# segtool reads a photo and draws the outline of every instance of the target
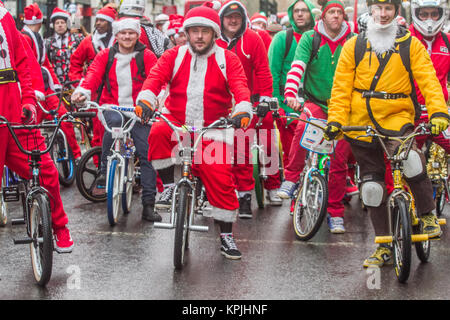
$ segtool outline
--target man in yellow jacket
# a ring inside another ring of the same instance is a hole
[[[412,80],[416,81],[425,98],[433,134],[438,134],[447,128],[450,119],[440,85],[431,61],[424,46],[404,28],[398,26],[395,18],[399,12],[401,0],[366,0],[369,8],[367,31],[347,41],[342,50],[335,74],[328,114],[328,124],[325,134],[326,139],[335,139],[340,132],[340,126],[372,126],[382,134],[389,136],[403,136],[413,132],[415,115],[420,116],[420,111],[415,107]],[[351,144],[353,153],[359,165],[363,183],[361,189],[362,200],[367,207],[377,236],[389,235],[389,226],[386,202],[387,194],[383,176],[386,170],[382,148],[378,141],[369,137],[357,138],[362,132],[349,132],[345,137]],[[423,232],[428,234],[430,238],[440,236],[441,232],[437,219],[433,212],[435,208],[431,183],[427,175],[424,156],[414,144],[407,161],[414,170],[405,171],[405,177],[415,198],[417,212],[423,223]],[[364,261],[364,267],[375,266],[381,267],[392,258],[392,247],[383,244],[378,247],[373,255]],[[391,153],[400,143],[389,142],[387,146]]]

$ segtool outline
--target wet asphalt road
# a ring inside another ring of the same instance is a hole
[[[356,198],[347,206],[345,224],[347,231],[344,235],[331,235],[324,224],[318,234],[307,243],[295,240],[288,203],[281,207],[271,207],[259,211],[254,202],[254,218],[250,220],[238,220],[234,228],[237,244],[243,255],[240,261],[226,260],[219,251],[218,229],[211,220],[201,217],[196,221],[210,227],[209,233],[192,232],[186,267],[181,271],[174,270],[172,260],[173,230],[154,229],[152,223],[141,221],[141,206],[139,197],[135,194],[132,212],[127,216],[121,215],[119,223],[111,228],[106,220],[106,203],[94,204],[86,200],[77,192],[76,185],[62,190],[63,201],[69,216],[69,226],[76,245],[72,254],[54,254],[53,274],[47,288],[43,289],[34,284],[28,245],[13,245],[12,238],[24,236],[24,226],[8,226],[0,229],[0,299],[228,299],[417,299],[448,299],[450,295],[450,237],[445,226],[442,240],[433,242],[430,263],[420,264],[413,249],[413,263],[408,284],[398,284],[392,267],[384,267],[380,274],[368,273],[362,266],[362,261],[374,251],[372,227],[365,212],[359,209],[359,203]],[[16,218],[21,214],[17,209],[11,214]],[[163,219],[168,220],[168,214],[163,214]],[[449,218],[448,207],[448,203],[445,215]]]

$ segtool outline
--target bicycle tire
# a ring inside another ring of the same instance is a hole
[[[176,213],[175,237],[174,242],[174,265],[177,270],[181,270],[185,263],[185,252],[187,248],[186,245],[189,234],[188,224],[189,220],[191,204],[192,199],[190,199],[190,187],[185,184],[181,184],[178,189],[178,200],[175,207]]]
[[[63,186],[68,187],[72,185],[75,180],[75,167],[73,155],[72,151],[69,145],[67,144],[68,149],[66,153],[65,146],[65,139],[62,133],[58,131],[56,138],[56,140],[50,151],[50,155],[58,171],[59,181]],[[67,152],[67,160],[65,158]]]
[[[328,195],[328,186],[324,177],[317,171],[313,171],[310,175],[310,178],[306,176],[302,179],[307,179],[302,182],[302,187],[298,192],[293,214],[293,221],[294,229],[297,239],[302,241],[306,241],[312,238],[317,233],[321,226],[325,217],[327,211]],[[302,189],[306,187],[307,197],[306,205],[301,203],[302,197]],[[321,199],[321,203],[316,209],[313,205],[315,196],[317,196],[316,200]],[[312,189],[316,186],[316,190]]]
[[[258,208],[263,209],[265,205],[264,192],[264,180],[260,175],[259,153],[257,149],[252,150],[253,162],[253,176],[255,183],[255,187],[254,187],[256,199],[257,200]]]
[[[405,199],[401,197],[396,197],[393,202],[389,200],[389,205],[391,206],[392,220],[392,226],[393,230],[391,230],[393,240],[392,245],[394,256],[394,268],[397,278],[400,283],[405,283],[409,277],[411,265],[411,249],[412,245],[411,234],[411,229],[410,214]]]
[[[53,241],[51,215],[49,200],[46,194],[38,192],[32,195],[29,205],[29,216],[30,238],[34,239],[30,245],[30,249],[32,266],[35,279],[38,285],[45,286],[49,281],[51,277],[53,260]]]
[[[134,178],[134,170],[135,172],[134,163],[135,163],[133,158],[132,157],[130,158],[125,158],[125,176],[122,195],[122,207],[124,214],[128,214],[130,211],[133,192]]]
[[[112,160],[109,172],[107,191],[107,214],[108,220],[110,225],[113,226],[117,223],[118,219],[118,214],[121,201],[120,202],[121,193],[119,189],[120,177],[120,169],[118,165],[118,159]]]
[[[443,185],[436,188],[435,204],[436,208],[436,214],[439,218],[441,216],[444,210],[446,201],[446,190],[444,186]],[[442,189],[440,193],[438,193],[439,189]],[[442,182],[442,184],[444,183],[446,182]]]
[[[3,199],[3,189],[2,192],[0,195],[0,227],[2,227],[6,226],[8,219],[7,208],[7,204]],[[5,170],[7,170],[8,169],[4,168],[2,178],[2,183],[1,185],[2,189],[5,185],[6,187],[6,179]]]
[[[425,263],[429,261],[430,254],[431,250],[431,240],[427,240],[429,241],[417,242],[414,243],[417,256],[422,263]],[[413,230],[415,234],[423,234],[422,230],[419,226],[415,226],[414,225]]]
[[[102,147],[98,146],[93,148],[92,148],[82,155],[79,162],[78,169],[76,172],[76,184],[79,191],[82,196],[88,200],[92,202],[102,202],[106,201],[107,196],[105,192],[101,195],[94,195],[93,192],[95,186],[94,182],[100,173],[98,167],[100,160],[102,152]]]

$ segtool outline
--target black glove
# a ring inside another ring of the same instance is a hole
[[[153,117],[154,111],[153,107],[151,105],[148,101],[144,100],[140,100],[135,108],[135,114],[142,119],[143,122],[147,122]]]
[[[256,115],[260,118],[264,118],[270,110],[269,104],[266,102],[262,102],[258,104],[256,111]]]
[[[340,128],[334,125],[332,125],[328,124],[324,132],[324,138],[329,141],[333,140],[337,139],[336,138],[341,132]]]
[[[240,112],[236,114],[231,118],[233,126],[236,128],[246,128],[250,123],[250,114],[246,112]]]

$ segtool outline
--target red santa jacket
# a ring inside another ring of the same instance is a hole
[[[110,50],[117,50],[107,76],[110,86],[110,90],[107,90],[105,85],[99,101],[100,105],[105,104],[129,106],[135,105],[137,96],[141,89],[145,79],[152,67],[156,64],[157,60],[156,56],[142,44],[138,42],[133,53],[127,54],[122,54],[118,52],[118,45],[117,43],[111,48],[104,49],[98,53],[88,70],[86,76],[74,92],[79,92],[86,96],[88,100],[91,100],[92,96],[101,85],[104,80]],[[143,57],[145,76],[138,74],[138,66],[136,56],[143,50]]]
[[[165,109],[180,123],[185,123],[206,126],[222,117],[227,117],[232,106],[232,97],[236,103],[234,113],[241,112],[247,112],[251,115],[250,93],[244,71],[238,57],[234,54],[215,45],[208,53],[200,56],[194,53],[188,44],[170,49],[161,56],[157,64],[151,71],[143,86],[143,90],[139,95],[138,100],[147,100],[154,106],[163,85],[169,83],[169,95],[165,103]]]
[[[423,44],[427,49],[428,53],[429,53],[434,67],[436,71],[436,75],[442,87],[442,88],[446,102],[449,98],[447,87],[447,77],[450,70],[450,53],[443,38],[442,37],[441,33],[436,34],[431,44],[431,48],[420,32],[415,29],[412,24],[409,30],[410,30],[412,35],[418,38]],[[425,104],[425,101],[418,87],[417,82],[415,84],[417,95],[418,100],[420,104]],[[448,33],[447,36],[450,40],[450,36]]]
[[[269,66],[267,51],[261,37],[254,31],[248,28],[249,22],[248,17],[244,18],[243,27],[235,39],[226,39],[223,34],[216,42],[220,47],[228,49],[235,53],[240,59],[246,74],[248,81],[248,87],[250,88],[252,96],[258,94],[262,97],[272,97],[272,77]],[[244,12],[246,12],[245,7],[238,1],[233,0],[225,3],[219,13],[223,20],[222,16],[227,6],[236,4],[242,7]],[[258,83],[256,88],[255,83]]]
[[[266,49],[267,55],[272,39],[268,31],[260,29],[255,29],[255,31],[261,38],[262,39]]]
[[[0,84],[0,96],[3,97],[0,102],[0,114],[9,120],[16,122],[20,121],[21,109],[21,105],[26,104],[36,104],[36,100],[31,80],[31,76],[29,70],[28,58],[22,43],[21,37],[16,28],[14,20],[9,12],[4,7],[0,7],[0,40],[0,55],[3,59],[0,59],[0,72],[6,73],[4,75],[10,74],[10,68],[15,72],[15,76],[8,81],[3,80]]]
[[[42,38],[40,39],[43,46],[39,46],[39,39],[36,38],[35,33],[31,30],[25,25],[22,31],[23,35],[24,34],[29,45],[32,49],[35,57],[40,64],[42,69],[44,80],[45,86],[50,88],[53,91],[58,88],[62,88],[52,66],[51,65],[45,52],[45,47],[44,42]]]
[[[85,76],[85,72],[92,62],[97,54],[97,53],[106,48],[102,41],[96,39],[94,32],[94,36],[90,35],[83,39],[81,43],[73,53],[70,59],[69,76],[70,81],[81,80]],[[107,48],[111,47],[114,41],[114,37],[111,37],[109,44]]]

